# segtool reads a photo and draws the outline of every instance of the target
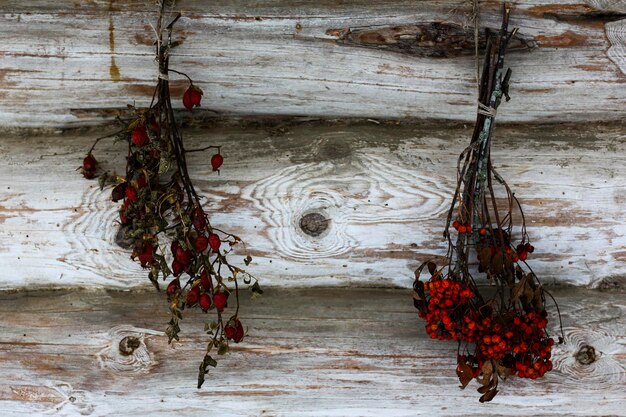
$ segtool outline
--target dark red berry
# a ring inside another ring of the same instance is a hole
[[[82,168],[82,173],[85,178],[90,179],[94,178],[96,172],[98,167],[98,163],[91,153],[90,153],[84,158]]]
[[[174,276],[180,276],[184,271],[185,267],[182,263],[175,259],[172,263],[172,272]]]
[[[224,161],[224,159],[222,155],[220,154],[214,154],[211,159],[211,163],[213,171],[218,171],[219,169],[222,165]]]
[[[208,238],[208,242],[211,248],[216,253],[219,249],[221,244],[221,240],[219,236],[215,233],[211,233]]]
[[[154,246],[149,242],[145,242],[143,246],[142,251],[138,256],[140,262],[142,267],[146,267],[153,264],[155,260],[154,254],[155,250]]]
[[[183,96],[183,104],[185,108],[191,111],[195,107],[201,106],[200,105],[203,94],[203,91],[199,88],[191,84],[185,92]]]
[[[197,231],[204,230],[207,224],[205,214],[201,207],[198,207],[193,211],[192,216],[192,222]]]
[[[200,283],[205,290],[207,291],[211,289],[212,285],[212,283],[206,269],[204,269],[201,274],[200,276],[201,280]]]
[[[185,250],[180,246],[177,247],[175,254],[175,259],[179,262],[185,267],[189,265],[192,259],[193,255],[191,251],[189,250]]]
[[[126,182],[122,182],[114,187],[112,191],[111,197],[113,202],[116,202],[124,198],[126,194],[125,195],[126,189],[128,184]]]
[[[128,201],[132,202],[136,202],[138,199],[138,195],[137,191],[134,187],[130,186],[127,186],[125,190],[125,194]]]
[[[211,306],[211,299],[209,295],[210,294],[204,293],[199,296],[199,305],[202,310],[206,312]]]
[[[192,306],[197,303],[200,297],[200,287],[198,286],[194,286],[188,291],[186,299],[186,303],[188,306]]]
[[[166,292],[168,296],[173,296],[180,288],[180,283],[178,279],[177,278],[173,280],[168,284]]]
[[[224,310],[227,306],[228,293],[222,292],[216,292],[213,297],[213,302],[216,308],[220,312]]]
[[[177,251],[180,246],[180,242],[177,240],[173,240],[171,244],[171,249],[172,255],[174,255],[175,256]]]
[[[144,125],[137,125],[133,130],[131,135],[131,139],[134,145],[140,147],[145,146],[149,141],[149,137],[146,129]]]
[[[200,235],[196,237],[195,242],[195,248],[197,252],[203,252],[207,249],[208,245],[208,239],[205,235]]]
[[[534,246],[529,243],[526,243],[525,248],[526,251],[530,253],[533,253],[534,251]]]
[[[224,333],[227,339],[234,341],[235,343],[239,343],[243,339],[244,333],[244,329],[242,324],[238,318],[231,318],[227,324],[224,329]]]

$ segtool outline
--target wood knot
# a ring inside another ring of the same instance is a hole
[[[589,345],[583,345],[578,351],[575,355],[575,358],[578,363],[582,365],[589,365],[593,363],[597,360],[597,356],[595,348]]]
[[[330,221],[330,219],[326,219],[322,214],[315,212],[304,215],[300,220],[300,226],[303,231],[308,235],[316,237],[320,235],[328,228],[328,224]]]
[[[162,336],[163,332],[137,328],[127,325],[119,325],[109,330],[108,335],[110,341],[97,355],[101,368],[106,369],[117,374],[138,374],[148,372],[156,363],[145,342],[145,338],[154,335]]]
[[[135,350],[141,345],[141,341],[137,337],[133,336],[125,336],[119,343],[119,350],[122,355],[127,356],[132,355]]]

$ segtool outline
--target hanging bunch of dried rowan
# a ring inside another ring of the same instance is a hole
[[[216,362],[211,355],[212,350],[223,355],[228,349],[229,341],[237,343],[243,339],[245,332],[239,317],[239,278],[251,286],[252,293],[261,293],[257,280],[239,267],[232,265],[227,257],[233,246],[243,244],[240,238],[213,227],[189,176],[186,159],[187,153],[214,149],[218,150],[210,159],[213,171],[218,172],[224,160],[217,145],[197,149],[185,150],[182,134],[176,121],[170,95],[169,75],[173,73],[184,76],[189,80],[189,86],[182,98],[183,105],[190,111],[200,105],[203,93],[186,74],[169,68],[170,51],[178,44],[172,41],[172,27],[180,17],[180,13],[165,27],[167,2],[161,1],[159,5],[159,19],[156,29],[156,48],[159,76],[151,105],[146,110],[129,106],[130,119],[125,121],[122,131],[96,140],[83,161],[82,172],[87,179],[94,178],[98,173],[98,163],[92,153],[97,143],[107,137],[114,137],[127,145],[126,172],[124,176],[100,173],[100,185],[113,184],[112,201],[121,203],[119,218],[126,238],[134,243],[133,257],[148,271],[148,277],[157,288],[160,276],[164,280],[171,278],[166,289],[171,317],[166,333],[170,341],[179,339],[179,322],[185,309],[194,309],[213,313],[215,318],[207,324],[205,329],[211,336],[204,359],[201,363],[198,378],[198,388],[202,385],[209,366],[215,366]],[[248,265],[252,259],[247,255],[243,262]]]
[[[493,128],[497,109],[503,95],[508,100],[508,81],[512,71],[503,72],[505,50],[509,41],[516,31],[508,32],[509,8],[505,5],[502,25],[499,32],[489,34],[480,84],[478,117],[470,145],[461,153],[458,162],[457,188],[449,212],[444,235],[448,242],[448,253],[442,262],[427,261],[418,268],[414,284],[414,305],[419,311],[419,316],[426,321],[426,330],[433,339],[459,341],[457,374],[463,388],[474,378],[479,382],[480,402],[489,401],[497,394],[498,381],[512,375],[534,379],[542,376],[552,369],[551,350],[554,340],[547,332],[546,292],[525,260],[535,249],[530,243],[520,204],[506,183],[493,167],[490,154]],[[484,273],[495,288],[479,289],[472,275],[472,253],[476,254],[479,273]],[[494,182],[500,186],[506,196],[505,205],[496,197]],[[431,276],[426,283],[418,279],[425,267]],[[456,230],[456,239],[450,234],[450,225]]]

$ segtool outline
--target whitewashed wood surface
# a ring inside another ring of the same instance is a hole
[[[358,0],[347,2],[328,0],[268,1],[246,1],[180,0],[176,9],[183,12],[176,36],[184,41],[171,60],[172,67],[187,72],[205,91],[204,108],[225,114],[298,115],[331,117],[424,118],[474,120],[476,87],[472,40],[471,1]],[[94,123],[109,117],[129,103],[148,105],[157,74],[153,59],[153,2],[140,0],[113,1],[3,0],[0,9],[0,126],[63,126]],[[513,70],[511,89],[515,104],[501,108],[498,118],[502,121],[550,121],[623,120],[626,104],[626,5],[624,0],[513,0],[512,26],[519,26],[519,36],[537,46],[532,50],[511,50],[506,60]],[[417,33],[411,27],[423,28],[433,23],[466,29],[460,38],[471,43],[455,50],[448,35],[436,41],[424,53],[440,48],[446,57],[439,58],[392,51],[398,45],[372,34],[369,45],[339,41],[348,28],[354,33],[365,30],[405,33],[404,41]],[[501,1],[479,2],[481,29],[499,27]],[[186,81],[173,77],[176,94],[182,92]]]
[[[187,148],[221,144],[225,162],[219,177],[210,170],[209,155],[189,154],[190,172],[209,207],[214,225],[237,234],[245,240],[254,260],[248,269],[266,285],[303,286],[330,285],[411,287],[414,269],[427,258],[444,254],[443,227],[453,190],[457,157],[471,137],[471,128],[446,124],[401,125],[393,123],[292,121],[227,125],[186,131]],[[6,132],[0,135],[0,264],[0,289],[23,288],[60,288],[72,286],[119,288],[150,287],[146,274],[130,257],[130,251],[116,244],[118,206],[109,201],[110,190],[100,191],[97,182],[85,180],[76,170],[95,137],[117,127],[24,137]],[[603,279],[626,276],[626,130],[623,125],[497,126],[493,148],[494,164],[512,187],[525,209],[530,237],[538,250],[528,260],[543,281],[596,286]],[[94,153],[106,169],[123,172],[124,145],[104,141]],[[318,213],[328,219],[327,229],[317,237],[304,233],[299,221],[308,213]]]
[[[52,415],[57,416],[170,416],[174,415],[197,416],[466,416],[504,415],[509,416],[625,416],[626,350],[624,294],[581,289],[553,291],[561,306],[566,343],[553,349],[554,371],[539,380],[510,379],[499,385],[500,392],[491,403],[480,404],[474,381],[462,391],[455,373],[456,343],[429,340],[416,313],[409,290],[357,289],[318,289],[272,289],[254,302],[244,297],[242,321],[249,327],[248,337],[219,360],[216,368],[211,370],[202,389],[195,388],[198,366],[206,341],[201,314],[190,315],[182,322],[182,339],[171,348],[162,332],[168,317],[165,295],[154,292],[52,291],[29,293],[0,293],[0,409],[3,417]],[[138,337],[140,345],[130,356],[121,355],[118,344],[126,336]],[[554,316],[550,316],[552,331],[556,331]]]

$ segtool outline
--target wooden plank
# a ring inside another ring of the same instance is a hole
[[[479,404],[475,383],[461,391],[455,373],[456,343],[429,340],[412,304],[408,290],[355,289],[272,289],[254,302],[244,296],[243,321],[249,328],[248,337],[220,360],[202,389],[196,389],[197,366],[206,342],[202,314],[191,314],[184,320],[181,342],[169,347],[162,331],[168,318],[164,295],[151,292],[76,291],[13,293],[0,293],[0,407],[3,416],[42,415],[158,415],[297,416],[403,416],[427,415],[466,416],[504,415],[509,416],[624,415],[626,372],[625,308],[622,294],[575,289],[553,291],[562,311],[566,343],[553,349],[554,371],[537,381],[511,379],[499,385],[501,391],[491,404]],[[118,344],[126,336],[136,337],[140,343],[130,356],[121,355]],[[551,317],[550,328],[556,332],[555,319]]]
[[[362,121],[324,122],[256,122],[185,131],[188,148],[220,144],[226,161],[219,177],[212,172],[206,154],[189,154],[190,172],[212,212],[212,224],[242,236],[255,259],[249,269],[266,285],[304,286],[329,285],[410,287],[414,269],[425,259],[446,253],[442,235],[446,213],[453,192],[457,156],[469,141],[471,126],[440,124],[410,125]],[[117,206],[109,201],[109,191],[101,192],[96,181],[88,181],[75,171],[95,137],[118,128],[99,128],[95,131],[82,130],[58,135],[26,136],[3,134],[0,143],[0,212],[0,263],[3,267],[0,289],[81,286],[115,288],[150,287],[145,271],[130,260],[129,251],[116,243]],[[528,261],[543,281],[597,286],[603,279],[626,276],[626,225],[624,219],[626,164],[626,139],[624,125],[585,125],[508,126],[498,125],[493,149],[495,166],[512,187],[524,207],[530,236],[537,249]],[[124,147],[104,140],[94,153],[107,169],[123,172]],[[325,230],[314,223],[300,225],[316,218],[328,220]]]
[[[327,117],[436,118],[472,121],[475,114],[476,88],[470,1],[416,1],[399,0],[338,2],[332,1],[180,1],[178,8],[185,13],[179,24],[183,42],[171,62],[177,69],[188,72],[205,91],[205,107],[224,114],[252,115],[305,115]],[[62,126],[88,124],[111,118],[113,109],[126,107],[127,102],[148,105],[155,82],[151,22],[155,21],[150,1],[30,1],[6,0],[0,6],[0,35],[5,40],[0,47],[0,126]],[[530,51],[519,49],[511,52],[507,60],[513,71],[511,91],[515,104],[501,109],[500,121],[570,121],[623,119],[626,102],[626,7],[622,1],[549,1],[527,0],[516,2],[511,25],[520,27],[519,37],[536,47]],[[398,38],[406,45],[433,25],[444,29],[421,52],[409,47],[410,53],[398,53]],[[481,2],[481,29],[499,27],[500,2]],[[354,35],[369,30],[368,39]]]

